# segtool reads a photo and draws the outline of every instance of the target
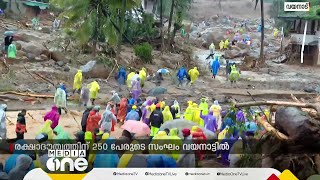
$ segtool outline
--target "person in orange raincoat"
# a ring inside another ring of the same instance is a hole
[[[206,143],[206,137],[202,129],[196,126],[194,126],[193,128],[192,126],[192,130],[191,133],[193,141],[195,144],[199,144]],[[196,161],[197,163],[202,160],[204,159],[204,155],[203,154],[204,152],[200,150],[197,150],[195,153],[196,157]]]
[[[122,98],[120,102],[120,104],[118,112],[117,119],[121,121],[122,122],[124,122],[125,119],[127,114],[127,106],[128,102],[126,98]]]
[[[95,106],[93,110],[91,111],[90,112],[89,116],[87,120],[86,132],[90,131],[94,136],[95,133],[95,129],[99,128],[99,122],[101,119],[101,115],[99,113],[100,108],[99,106]]]

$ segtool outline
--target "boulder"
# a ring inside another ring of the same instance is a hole
[[[36,57],[35,56],[34,61],[38,62],[42,62],[44,60],[40,57]]]
[[[51,29],[48,27],[43,27],[41,30],[41,32],[49,34],[51,33]]]
[[[23,34],[18,34],[19,39],[18,37],[18,39],[25,42],[35,41],[39,41],[42,39],[37,35],[36,35],[29,33],[21,33]]]
[[[19,50],[17,50],[17,57],[20,57],[27,56],[27,53],[23,51]]]
[[[22,49],[24,52],[34,54],[36,56],[40,56],[42,54],[46,54],[48,50],[43,47],[40,45],[41,46],[37,46],[30,44],[24,44],[26,45],[22,45]]]
[[[70,67],[66,66],[65,66],[63,70],[66,72],[69,72],[70,71]]]
[[[63,62],[67,63],[68,61],[64,54],[62,52],[58,51],[53,51],[49,54],[51,54],[51,59],[52,59],[57,62],[59,61],[63,61]]]
[[[106,67],[105,65],[101,64],[95,64],[93,67],[88,69],[90,71],[83,72],[84,77],[87,78],[99,78],[104,79],[108,78],[109,75],[112,69],[113,68],[108,66]]]
[[[50,59],[45,55],[45,54],[41,54],[40,57],[43,61],[46,61]]]
[[[237,46],[241,49],[250,49],[250,46],[246,44],[242,43],[237,43]]]
[[[36,56],[35,55],[31,53],[27,53],[27,58],[31,61],[35,60]]]
[[[16,42],[15,41],[16,48],[17,50],[21,50],[22,49],[22,45],[20,43]]]
[[[320,138],[320,122],[312,118],[306,113],[301,110],[301,109],[294,107],[282,107],[277,110],[275,117],[275,120],[276,128],[281,132],[289,136],[289,138],[295,142],[298,142],[299,144],[308,145],[314,145]]]
[[[65,65],[64,61],[57,61],[56,64],[61,67]]]
[[[163,87],[156,87],[148,91],[148,95],[153,96],[157,96],[163,94],[167,92],[167,88]]]
[[[225,53],[224,57],[227,59],[232,59],[238,57],[240,57],[242,55],[241,51],[238,51],[234,49],[230,50],[226,50]]]
[[[205,37],[204,39],[206,43],[207,44],[211,44],[213,42],[217,48],[218,46],[219,48],[219,43],[220,41],[225,39],[224,36],[225,35],[221,32],[209,32],[203,36]]]

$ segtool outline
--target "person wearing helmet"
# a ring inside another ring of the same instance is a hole
[[[160,127],[163,123],[163,115],[160,109],[161,107],[162,106],[158,103],[156,106],[156,108],[151,114],[149,120],[150,120],[151,128],[151,132],[150,136],[155,136],[158,132],[160,128]]]
[[[134,120],[139,121],[140,119],[139,113],[137,111],[137,106],[135,105],[133,105],[131,111],[127,114],[126,119],[127,120]]]

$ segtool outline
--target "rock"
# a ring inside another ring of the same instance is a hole
[[[260,48],[261,45],[260,40],[255,39],[253,40],[252,41],[252,46],[251,44],[252,48]]]
[[[42,62],[44,60],[40,57],[35,57],[34,61],[35,60],[37,62]]]
[[[64,61],[57,61],[56,64],[61,67],[64,66],[65,62],[64,64]]]
[[[16,48],[17,50],[21,50],[22,49],[22,45],[20,43],[16,42],[15,41]]]
[[[39,46],[37,46],[30,44],[25,44],[23,45],[22,43],[22,50],[26,52],[26,53],[30,53],[35,55],[36,56],[40,56],[41,54],[45,54],[48,50],[43,47]]]
[[[28,57],[24,56],[20,58],[21,61],[28,62],[29,61]]]
[[[227,59],[232,59],[238,57],[240,57],[242,55],[241,51],[238,51],[233,49],[231,50],[226,50],[225,53],[224,57]]]
[[[246,44],[242,43],[238,43],[237,46],[241,49],[250,49],[250,46]]]
[[[27,33],[26,33],[19,34],[19,40],[26,42],[34,41],[38,41],[42,39],[40,38],[39,37],[35,35],[30,33],[31,34]]]
[[[45,55],[45,54],[41,54],[40,56],[43,61],[46,61],[50,59]]]
[[[270,43],[268,42],[270,41],[264,40],[264,46],[269,46]]]
[[[27,56],[27,53],[23,51],[19,50],[17,50],[17,57],[20,57]]]
[[[51,54],[51,59],[55,60],[56,62],[61,61],[65,62],[66,64],[68,61],[65,57],[65,56],[62,52],[58,51],[52,51]]]
[[[306,92],[311,93],[315,92],[315,88],[313,87],[307,86],[309,87],[305,87],[304,90]]]
[[[156,87],[148,91],[148,95],[155,96],[163,94],[167,92],[167,88],[161,87]]]
[[[49,34],[51,33],[51,29],[47,27],[43,27],[41,30],[41,32]]]
[[[65,66],[63,70],[66,72],[69,72],[70,70],[71,69],[67,66]]]
[[[204,39],[206,43],[207,44],[211,44],[213,42],[217,48],[218,46],[219,48],[219,42],[222,40],[224,40],[224,34],[221,32],[211,32],[207,33],[204,37],[205,37]]]
[[[27,58],[31,61],[35,60],[36,56],[34,54],[30,53],[28,53],[27,56]]]
[[[313,145],[319,140],[320,136],[320,122],[315,120],[308,115],[308,114],[304,112],[300,109],[295,107],[282,107],[277,110],[275,117],[275,120],[276,128],[281,132],[289,136],[290,139],[300,144],[307,145]]]
[[[108,78],[109,75],[113,67],[109,67],[109,66],[106,67],[102,64],[95,64],[92,68],[88,69],[90,70],[86,72],[83,72],[84,77],[87,78],[100,78],[104,79]]]

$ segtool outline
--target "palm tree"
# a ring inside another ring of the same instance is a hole
[[[260,52],[260,56],[259,61],[260,59],[260,64],[264,64],[265,63],[264,52],[264,9],[263,0],[260,0],[261,14],[261,43]],[[255,8],[255,10],[259,2],[259,0],[256,0]]]
[[[127,39],[125,35],[123,34],[124,30],[123,24],[120,20],[120,28],[115,22],[116,18],[120,16],[117,15],[118,9],[123,10],[124,14],[123,18],[120,19],[125,21],[125,14],[126,10],[130,9],[139,5],[139,0],[125,0],[120,2],[117,0],[80,0],[82,1],[74,0],[51,0],[51,4],[64,10],[63,15],[69,17],[65,25],[74,31],[74,35],[80,44],[84,45],[91,41],[92,45],[92,52],[95,57],[96,51],[96,46],[97,42],[103,42],[107,41],[112,47],[119,46],[119,39],[121,42],[123,36]]]

